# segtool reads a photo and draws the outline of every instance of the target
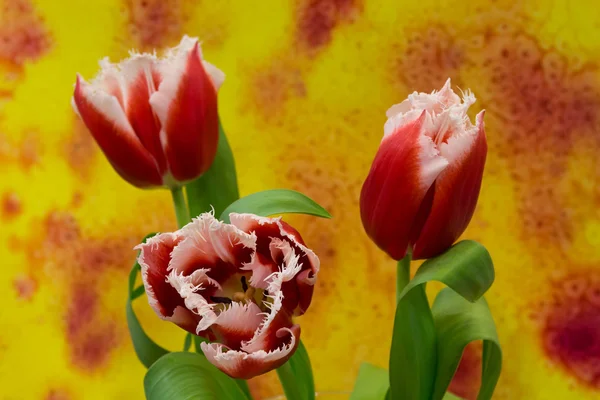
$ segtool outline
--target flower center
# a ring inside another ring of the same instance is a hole
[[[236,276],[230,279],[222,286],[222,290],[214,294],[214,296],[210,296],[210,300],[215,303],[224,305],[221,308],[234,302],[255,302],[263,312],[267,310],[266,304],[268,300],[268,292],[248,285],[247,278],[245,275],[241,275],[238,280]]]

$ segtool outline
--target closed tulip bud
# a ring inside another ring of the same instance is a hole
[[[219,126],[217,108],[217,92],[224,79],[224,74],[215,67],[203,60],[198,40],[185,36],[177,47],[170,50],[164,58],[160,59],[150,54],[135,54],[118,64],[112,64],[106,59],[101,61],[101,72],[91,83],[87,83],[78,74],[72,104],[115,170],[132,185],[143,188],[160,186],[175,187],[199,177],[210,167],[216,154],[219,134]]]
[[[384,136],[361,191],[360,204],[362,222],[369,237],[383,250],[396,260],[402,259],[410,249],[414,259],[430,258],[442,253],[454,243],[466,228],[474,212],[480,189],[487,150],[487,144],[484,129],[484,110],[478,114],[474,126],[467,115],[467,110],[476,100],[474,95],[468,90],[461,99],[451,88],[449,79],[440,91],[429,94],[415,92],[401,103],[393,106],[387,111],[388,120],[384,127]]]

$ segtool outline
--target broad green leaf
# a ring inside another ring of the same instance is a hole
[[[325,209],[308,197],[303,194],[296,191],[285,189],[272,189],[251,194],[240,199],[229,205],[226,210],[222,213],[220,219],[229,223],[229,214],[233,212],[242,213],[251,213],[262,216],[268,216],[276,214],[289,213],[301,213],[326,218],[331,218],[331,216]]]
[[[463,399],[449,392],[448,392],[444,395],[443,400],[463,400]]]
[[[206,342],[208,342],[208,340],[202,337],[200,337],[196,335],[191,335],[190,333],[190,337],[193,337],[194,346],[196,353],[204,357],[204,354],[201,348],[201,343]],[[235,379],[236,384],[239,386],[242,391],[246,394],[248,398],[251,398],[251,396],[249,388],[246,380],[239,379]]]
[[[145,289],[144,285],[141,285],[139,286],[131,292],[130,296],[130,300],[132,301],[140,297],[144,294],[145,294]]]
[[[384,400],[389,389],[389,375],[387,370],[368,363],[362,363],[360,367],[357,379],[354,388],[349,400]]]
[[[425,261],[420,267],[414,277],[401,293],[400,298],[417,286],[430,281],[440,281],[471,302],[476,300],[486,292],[494,281],[494,270],[491,258],[485,247],[475,241],[465,240],[456,244],[440,256]]]
[[[394,400],[429,400],[433,389],[432,384],[435,378],[436,354],[436,335],[432,316],[424,286],[419,285],[403,295],[397,305],[394,322],[390,360],[389,375],[391,394],[390,398]]]
[[[126,315],[130,336],[138,359],[148,368],[158,359],[169,352],[169,351],[156,344],[144,331],[132,308],[131,301],[128,300],[126,306]]]
[[[186,352],[190,350],[192,343],[192,336],[194,336],[190,333],[187,333],[185,337],[184,342],[183,351]]]
[[[219,215],[230,204],[239,198],[235,164],[233,155],[221,123],[219,123],[219,142],[216,157],[208,171],[199,178],[192,182],[186,185],[186,189],[189,209],[191,217],[195,217],[214,208],[215,215]]]
[[[167,354],[154,363],[147,372],[144,381],[144,387],[146,399],[151,400],[239,400],[247,400],[248,398],[233,379],[224,374],[215,367],[204,357],[196,353],[182,352],[176,352]]]
[[[238,386],[248,399],[252,399],[252,396],[250,392],[250,389],[246,380],[240,379],[235,379],[235,381]]]
[[[287,400],[314,400],[315,396],[315,390],[314,383],[310,361],[308,354],[301,340],[295,352],[289,360],[283,365],[277,369],[277,373],[285,393]]]
[[[142,327],[132,308],[132,302],[144,292],[139,293],[139,287],[135,290],[135,285],[137,277],[140,271],[140,266],[137,261],[132,268],[129,276],[128,291],[128,297],[126,305],[126,315],[127,323],[131,339],[138,359],[148,368],[158,359],[169,352],[169,351],[156,344],[145,332]],[[156,235],[153,233],[146,236],[143,240],[144,243],[150,237]]]
[[[469,302],[449,288],[445,288],[437,296],[432,307],[432,312],[438,339],[438,356],[437,371],[432,400],[443,399],[446,391],[459,364],[464,349],[470,342],[483,340],[482,376],[482,383],[477,400],[484,400],[491,399],[501,371],[502,355],[493,318],[484,297],[474,302]]]

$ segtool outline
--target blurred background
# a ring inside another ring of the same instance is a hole
[[[600,121],[600,10],[565,0],[527,1],[452,1],[290,0],[281,1],[105,0],[0,0],[0,301],[0,399],[142,399],[144,370],[132,350],[125,321],[126,277],[136,255],[131,248],[149,232],[176,229],[168,191],[141,191],[118,178],[69,106],[76,72],[89,79],[97,73],[99,58],[122,59],[133,48],[149,52],[177,44],[184,33],[202,39],[205,58],[228,74],[219,96],[221,117],[236,158],[242,195],[269,188],[292,188],[308,194],[335,215],[331,221],[302,217],[288,217],[323,261],[312,309],[300,319],[303,340],[309,349],[319,391],[350,391],[361,360],[386,367],[394,306],[394,265],[365,237],[358,213],[359,192],[381,138],[387,108],[415,90],[430,92],[451,76],[453,85],[472,89],[478,98],[472,115],[485,107],[489,152],[480,202],[466,237],[480,241],[492,252],[498,277],[487,297],[496,319],[504,353],[504,368],[494,399],[591,399],[600,397]],[[136,310],[149,334],[164,347],[181,349],[184,333],[156,318],[145,301],[136,301]],[[451,390],[471,400],[477,392],[481,346],[468,346]],[[250,382],[258,399],[281,393],[274,372]],[[440,287],[430,286],[431,296]]]

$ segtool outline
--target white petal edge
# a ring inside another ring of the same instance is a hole
[[[252,302],[233,302],[221,312],[213,323],[213,325],[218,325],[224,328],[239,331],[255,331],[261,323],[264,318],[264,315],[258,305]]]
[[[484,134],[483,119],[485,112],[484,110],[476,115],[476,126],[472,126],[464,131],[464,133],[460,135],[454,136],[448,139],[447,143],[442,143],[438,147],[442,156],[448,160],[452,164],[460,160],[468,155],[479,134]]]
[[[268,352],[263,350],[259,350],[251,353],[247,353],[243,351],[236,351],[227,349],[227,347],[217,343],[201,343],[201,349],[209,361],[220,369],[232,375],[241,368],[243,368],[243,362],[249,361],[253,361],[257,363],[269,363],[287,357],[296,346],[296,338],[291,329],[283,327],[280,331],[288,332],[290,337],[290,342],[277,349]]]
[[[254,214],[244,213],[229,213],[231,224],[246,232],[253,222],[257,222],[262,225],[275,223],[279,229],[280,235],[286,238],[300,248],[308,258],[311,264],[313,275],[311,280],[314,284],[320,269],[320,260],[316,254],[310,249],[301,243],[297,241],[294,235],[287,232],[281,223],[282,217],[271,218],[258,216]],[[246,264],[243,269],[248,270],[252,270],[253,274],[250,280],[251,285],[262,289],[266,289],[262,283],[266,276],[260,269],[260,264],[258,264],[258,259],[253,259],[250,263]]]
[[[226,77],[225,73],[218,68],[212,64],[206,61],[202,60],[205,70],[210,77],[216,90],[218,91],[224,82]]]
[[[258,351],[264,348],[264,341],[271,323],[274,321],[277,315],[281,311],[284,296],[281,290],[283,283],[290,281],[300,272],[302,266],[298,263],[300,258],[288,242],[280,239],[273,239],[271,245],[281,249],[286,254],[283,265],[281,265],[279,271],[274,273],[265,280],[269,283],[267,289],[271,303],[264,303],[269,309],[269,311],[256,331],[253,337],[249,341],[242,343],[241,350],[250,353]]]
[[[468,90],[462,93],[463,97],[462,102],[460,97],[452,90],[450,77],[449,77],[440,91],[435,90],[430,93],[418,92],[414,92],[408,96],[406,100],[389,108],[386,113],[388,120],[384,126],[384,138],[395,131],[397,127],[401,126],[418,118],[424,110],[434,119],[438,115],[449,109],[453,109],[452,114],[457,114],[466,113],[466,111],[476,100],[475,96]]]
[[[108,120],[109,120],[117,127],[118,131],[130,137],[130,140],[133,140],[137,142],[142,146],[140,140],[135,133],[126,115],[117,98],[101,89],[94,86],[88,83],[79,76],[81,96],[92,105],[95,111],[103,115]],[[75,108],[76,113],[80,115],[80,113],[74,101],[72,103]]]
[[[419,136],[420,153],[420,181],[422,190],[428,190],[438,176],[448,167],[449,163],[447,159],[440,155],[440,152],[430,137],[422,133]]]
[[[174,233],[162,233],[147,239],[145,243],[142,243],[135,246],[133,250],[139,250],[138,262],[140,266],[142,279],[149,304],[156,314],[162,319],[168,321],[175,322],[176,314],[181,311],[178,306],[175,310],[174,313],[171,317],[165,316],[161,313],[159,303],[155,293],[153,289],[148,282],[148,272],[150,267],[147,263],[145,257],[146,256],[145,252],[147,247],[151,248],[156,247],[166,240],[173,242],[177,240],[178,236]]]
[[[184,300],[186,308],[195,314],[200,316],[201,318],[196,328],[196,334],[207,329],[215,322],[218,316],[213,310],[216,304],[210,304],[200,293],[204,287],[202,284],[196,284],[193,280],[192,275],[186,276],[179,274],[173,270],[168,274],[168,281],[177,291]]]
[[[219,259],[228,262],[233,263],[234,259],[231,250],[232,246],[239,244],[253,251],[256,249],[256,235],[247,233],[230,224],[226,224],[216,219],[211,211],[202,214],[180,229],[180,235],[185,238],[173,251],[171,261],[169,266],[169,270],[175,269],[179,272],[183,272],[177,266],[186,266],[201,254],[204,257],[213,262]],[[229,246],[224,246],[224,243]]]

